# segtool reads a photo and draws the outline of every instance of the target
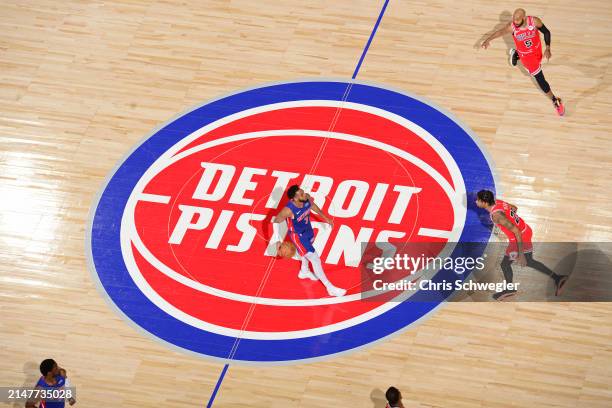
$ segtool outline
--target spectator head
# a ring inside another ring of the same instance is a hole
[[[47,376],[50,371],[52,375],[56,375],[59,374],[59,369],[57,363],[52,359],[46,359],[41,362],[40,367],[40,371],[43,376]]]
[[[396,406],[401,400],[401,392],[396,388],[392,386],[387,389],[385,396],[388,402],[391,407]]]

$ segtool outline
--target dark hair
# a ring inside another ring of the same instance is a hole
[[[56,362],[52,359],[46,359],[41,362],[40,367],[40,371],[43,376],[47,376],[48,372],[52,371],[55,366],[56,366]]]
[[[494,194],[492,191],[486,190],[482,190],[477,193],[477,198],[482,201],[485,202],[490,205],[494,205],[495,203],[495,199]]]
[[[385,396],[390,405],[396,404],[399,402],[400,398],[400,391],[396,388],[392,386],[387,389]]]
[[[299,185],[291,185],[287,191],[287,195],[289,199],[293,199],[300,188]]]

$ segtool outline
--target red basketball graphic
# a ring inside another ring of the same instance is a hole
[[[124,214],[122,225],[122,243],[129,271],[143,292],[158,306],[173,316],[188,323],[220,334],[269,339],[300,337],[349,326],[393,307],[387,300],[361,302],[359,267],[363,242],[416,242],[458,239],[465,221],[457,209],[465,193],[461,175],[449,154],[430,134],[404,119],[368,106],[331,101],[300,101],[273,105],[239,113],[212,124],[184,139],[159,158],[145,173],[135,188]],[[286,262],[274,263],[268,244],[270,233],[270,218],[284,206],[284,192],[290,184],[298,184],[313,196],[317,204],[335,219],[334,229],[313,219],[316,234],[315,245],[330,281],[349,290],[343,298],[329,298],[323,286],[316,282],[302,282],[295,277],[300,265]],[[243,325],[252,303],[259,305],[249,319],[247,329]]]

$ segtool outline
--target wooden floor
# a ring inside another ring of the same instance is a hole
[[[2,369],[0,385],[34,384],[39,361],[51,355],[60,362],[78,387],[79,406],[132,407],[205,406],[223,365],[172,351],[134,330],[109,307],[95,287],[85,261],[84,236],[91,204],[106,175],[136,142],[178,113],[213,97],[266,82],[308,78],[350,78],[381,8],[383,1],[250,1],[244,0],[196,2],[152,1],[5,1],[0,6],[0,319]],[[359,74],[359,80],[376,82],[421,95],[453,112],[479,136],[494,160],[504,197],[518,205],[539,241],[612,241],[612,114],[612,41],[612,3],[606,0],[523,2],[528,14],[540,16],[552,32],[552,58],[543,68],[553,90],[567,102],[567,117],[557,118],[551,105],[524,73],[506,64],[507,42],[499,38],[488,51],[474,48],[482,36],[510,17],[511,10],[491,1],[391,1]],[[391,384],[403,390],[406,407],[612,407],[612,306],[608,303],[451,303],[416,327],[388,341],[345,356],[318,363],[279,367],[230,366],[214,406],[384,407],[383,392]]]

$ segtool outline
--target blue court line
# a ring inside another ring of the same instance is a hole
[[[229,364],[225,364],[225,365],[220,375],[207,405],[207,408],[211,408],[213,404],[214,400],[223,380],[226,373],[229,367]]]
[[[377,20],[368,40],[361,56],[353,74],[351,79],[355,79],[358,74],[363,61],[368,51],[372,41],[376,33],[380,23],[386,10],[389,0],[385,0],[385,2],[381,10]]]
[[[356,78],[363,62],[382,19],[386,10],[389,0],[385,0],[384,4],[380,12],[372,31],[366,44],[359,60],[352,76],[352,80]],[[224,378],[229,367],[229,364],[225,364],[214,389],[208,402],[207,408],[211,408],[218,392],[220,388]]]

